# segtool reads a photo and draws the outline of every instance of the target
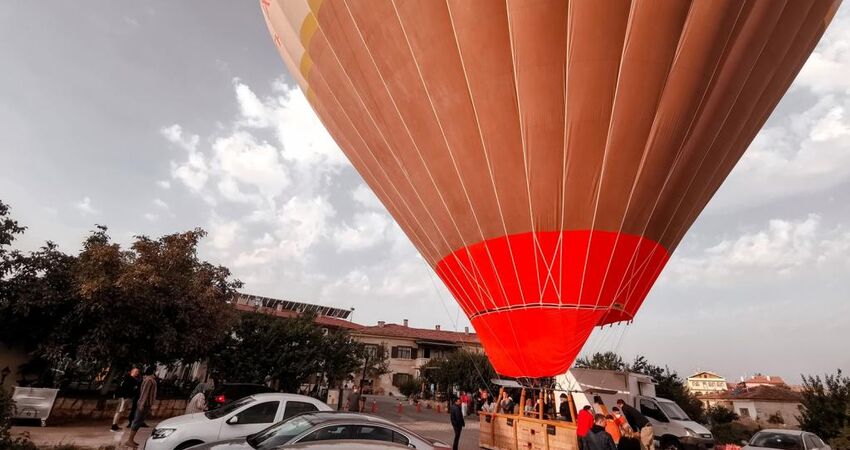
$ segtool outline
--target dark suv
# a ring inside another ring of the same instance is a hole
[[[218,386],[211,391],[207,398],[208,409],[214,409],[244,397],[259,393],[276,392],[271,388],[262,384],[242,383],[225,383]]]

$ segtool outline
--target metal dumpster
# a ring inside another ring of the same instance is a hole
[[[15,414],[12,418],[27,419],[39,419],[41,422],[41,426],[46,426],[46,422],[49,416],[59,389],[47,388],[19,387],[15,387],[13,392],[12,399],[15,404]]]

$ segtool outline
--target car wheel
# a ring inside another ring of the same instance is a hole
[[[670,439],[663,441],[661,446],[661,450],[682,450],[682,447],[678,440],[674,439]]]
[[[188,448],[196,445],[203,444],[203,441],[197,440],[193,440],[191,441],[187,441],[182,443],[177,446],[174,450],[184,450]]]

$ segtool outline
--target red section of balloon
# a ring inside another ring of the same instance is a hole
[[[438,263],[436,271],[472,321],[494,365],[502,375],[538,377],[564,372],[570,365],[594,326],[630,319],[640,306],[670,256],[665,249],[649,239],[623,233],[581,230],[576,231],[523,233],[484,241],[456,251]]]

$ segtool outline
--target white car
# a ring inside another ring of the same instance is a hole
[[[798,430],[776,429],[765,429],[756,433],[749,441],[741,442],[745,445],[742,450],[771,450],[775,449],[782,450],[830,450],[832,449],[815,434]]]
[[[158,423],[145,444],[145,450],[181,450],[199,444],[244,437],[265,429],[273,424],[301,413],[319,411],[332,411],[328,405],[316,399],[302,395],[278,393],[261,393],[239,399],[221,407],[206,412],[177,416]]]

